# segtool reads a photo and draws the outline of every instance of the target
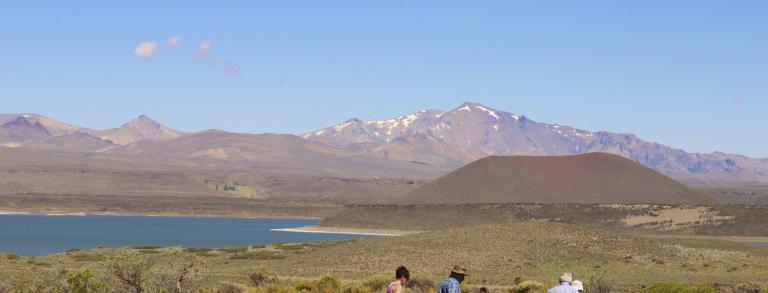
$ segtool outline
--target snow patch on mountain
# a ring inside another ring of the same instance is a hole
[[[768,181],[768,163],[764,160],[721,154],[692,154],[663,145],[642,140],[633,135],[604,132],[593,132],[562,125],[537,122],[520,115],[498,110],[475,103],[463,103],[451,111],[426,110],[385,120],[370,120],[353,124],[345,123],[305,134],[305,138],[388,158],[405,158],[416,161],[455,164],[466,163],[474,159],[490,155],[572,155],[593,152],[604,152],[622,155],[663,173],[678,178],[704,178],[722,180],[755,180]],[[417,142],[425,142],[424,138],[431,144],[408,145]]]

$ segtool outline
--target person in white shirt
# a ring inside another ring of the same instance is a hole
[[[567,272],[560,276],[559,281],[560,285],[554,287],[549,289],[546,293],[579,293],[576,289],[571,286],[572,281],[573,283],[573,278],[571,273]]]

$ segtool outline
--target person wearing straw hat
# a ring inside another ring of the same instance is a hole
[[[571,273],[567,272],[562,274],[559,278],[560,285],[554,287],[547,290],[547,293],[578,293],[578,291],[571,286],[572,281],[573,283],[573,278]]]
[[[438,284],[437,293],[461,293],[460,284],[464,281],[465,276],[469,276],[466,269],[463,266],[455,265],[451,271],[450,276]]]

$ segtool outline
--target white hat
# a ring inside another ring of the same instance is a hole
[[[570,272],[566,272],[561,275],[559,279],[559,280],[562,284],[562,282],[566,282],[570,284],[573,280],[572,275]]]
[[[584,291],[584,287],[582,282],[579,280],[574,280],[571,286],[578,291]]]

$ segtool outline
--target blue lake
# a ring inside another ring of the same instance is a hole
[[[305,219],[230,218],[220,217],[171,217],[149,216],[116,216],[88,215],[84,216],[20,215],[0,215],[0,251],[30,256],[36,256],[65,251],[74,248],[84,249],[99,247],[117,247],[145,245],[197,247],[215,248],[220,247],[232,247],[253,244],[303,242],[357,238],[365,236],[353,235],[281,232],[269,229],[299,227],[317,224],[317,220]]]
[[[759,246],[763,246],[768,247],[768,242],[757,242],[755,243],[754,244],[754,245]]]

